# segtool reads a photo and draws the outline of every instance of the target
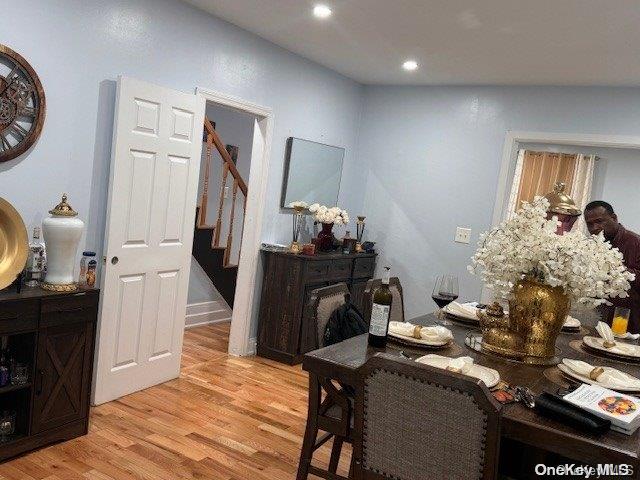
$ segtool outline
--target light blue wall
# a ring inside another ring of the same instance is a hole
[[[506,130],[640,135],[640,89],[589,88],[447,87],[367,87],[365,91],[363,116],[359,138],[358,164],[366,190],[363,212],[367,217],[367,238],[377,241],[381,256],[380,266],[387,260],[402,280],[406,298],[407,315],[411,316],[433,310],[435,306],[430,298],[434,276],[441,273],[453,273],[459,275],[461,299],[477,299],[480,292],[480,283],[465,271],[479,234],[490,226]],[[472,227],[472,243],[468,245],[453,243],[456,226]]]
[[[291,217],[278,212],[286,137],[295,136],[346,147],[347,171],[354,161],[357,126],[360,112],[362,87],[356,83],[177,0],[23,0],[18,3],[0,0],[0,41],[22,54],[38,72],[47,95],[47,118],[41,138],[32,150],[18,159],[0,165],[0,195],[12,202],[28,224],[39,224],[45,212],[58,202],[62,191],[69,193],[69,200],[89,227],[81,248],[102,250],[116,77],[121,74],[192,93],[196,86],[207,87],[273,108],[275,123],[263,236],[264,241],[289,241]],[[359,205],[363,196],[346,182],[343,203]]]

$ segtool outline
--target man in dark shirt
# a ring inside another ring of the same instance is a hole
[[[613,298],[608,300],[615,306],[630,308],[631,312],[628,329],[629,332],[636,333],[640,332],[640,235],[626,229],[620,224],[612,206],[608,203],[603,201],[593,201],[586,206],[584,212],[585,222],[590,233],[596,235],[603,231],[605,239],[611,243],[613,247],[618,248],[623,255],[625,265],[630,272],[634,274],[636,278],[631,284],[631,288],[628,292],[629,298]],[[605,314],[604,318],[611,325],[614,307],[609,307],[603,310]]]

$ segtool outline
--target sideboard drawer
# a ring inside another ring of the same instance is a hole
[[[336,260],[332,262],[331,269],[329,276],[330,280],[345,280],[351,278],[351,273],[353,262],[353,260],[349,259],[344,259],[340,260]]]
[[[308,261],[307,264],[305,279],[307,283],[309,283],[320,280],[326,280],[329,275],[331,268],[332,261]]]
[[[38,301],[5,301],[0,309],[0,335],[5,334],[11,331],[25,331],[37,329],[38,323],[39,305]]]
[[[45,326],[51,326],[66,323],[72,323],[92,321],[96,316],[97,299],[95,295],[80,293],[75,295],[59,297],[43,298],[41,306],[41,323]]]
[[[374,273],[375,269],[375,257],[368,257],[366,258],[355,258],[354,265],[353,278],[361,278],[372,277]]]

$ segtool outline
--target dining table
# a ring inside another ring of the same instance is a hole
[[[510,385],[527,387],[536,395],[543,392],[558,393],[577,384],[561,373],[556,365],[531,365],[485,353],[468,347],[464,340],[470,335],[480,335],[479,326],[472,323],[453,320],[446,326],[453,334],[453,340],[447,347],[437,350],[425,350],[389,339],[385,348],[373,348],[368,345],[368,335],[364,334],[308,353],[303,357],[303,369],[309,372],[355,388],[357,384],[357,370],[372,356],[380,352],[414,359],[428,353],[452,357],[468,356],[473,358],[474,363],[497,370],[501,379]],[[640,442],[638,430],[631,435],[611,431],[598,435],[575,428],[555,419],[543,415],[519,402],[502,405],[501,442],[533,447],[532,451],[549,452],[559,457],[593,466],[600,464],[631,465],[635,476],[640,472]],[[567,358],[582,360],[596,366],[610,366],[640,379],[640,364],[595,355],[581,346],[584,335],[596,335],[594,317],[584,314],[579,332],[560,332],[556,344],[557,359]],[[413,324],[426,326],[437,324],[441,321],[432,313],[408,320]]]

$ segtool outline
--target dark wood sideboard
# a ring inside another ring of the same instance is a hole
[[[257,349],[258,355],[289,364],[300,363],[304,354],[310,349],[304,339],[309,334],[311,325],[304,325],[303,312],[304,307],[314,289],[342,282],[347,284],[351,293],[351,301],[362,311],[366,282],[373,277],[375,270],[376,254],[361,253],[357,254],[320,254],[312,256],[282,252],[263,251],[264,271],[258,328]]]
[[[4,337],[14,359],[29,366],[29,376],[26,384],[0,387],[0,415],[4,410],[16,411],[15,433],[5,442],[0,444],[0,462],[18,455],[52,443],[77,437],[88,433],[88,424],[96,325],[99,297],[99,290],[88,290],[71,293],[57,293],[44,291],[38,288],[24,288],[20,294],[8,290],[0,291],[0,338]]]

